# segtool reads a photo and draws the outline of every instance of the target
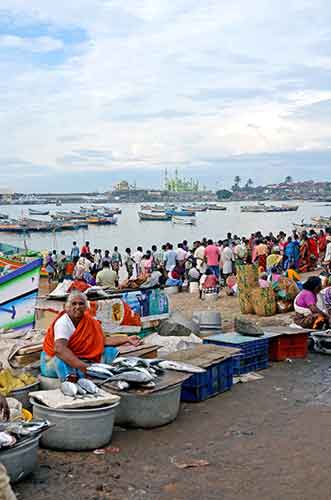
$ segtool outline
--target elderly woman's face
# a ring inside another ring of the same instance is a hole
[[[74,320],[78,321],[83,317],[84,313],[87,308],[87,304],[85,300],[81,297],[80,298],[79,296],[72,299],[67,306],[67,311],[70,317]]]

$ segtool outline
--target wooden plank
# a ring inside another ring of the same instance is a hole
[[[195,347],[189,349],[183,350],[178,351],[171,353],[164,357],[164,359],[182,362],[187,363],[204,368],[206,368],[214,364],[240,353],[240,349],[229,347],[224,347],[211,344],[200,344]]]

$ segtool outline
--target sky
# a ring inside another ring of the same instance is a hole
[[[166,167],[171,175],[177,167],[182,175],[199,178],[208,188],[232,186],[235,174],[245,180],[250,177],[256,185],[280,181],[290,174],[295,180],[312,179],[331,180],[331,11],[328,0],[181,0],[73,0],[0,0],[0,166],[1,178],[0,187],[22,192],[50,192],[105,191],[123,178],[142,187],[160,187]]]

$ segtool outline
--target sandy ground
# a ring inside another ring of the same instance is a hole
[[[328,444],[331,440],[331,395],[330,391],[331,373],[331,357],[312,354],[307,359],[276,363],[260,373],[265,377],[261,380],[233,386],[232,390],[201,403],[192,404],[182,403],[178,419],[168,426],[152,430],[134,430],[115,428],[111,446],[120,448],[118,454],[110,450],[102,456],[90,452],[64,453],[40,450],[38,468],[32,477],[15,486],[18,499],[51,500],[58,498],[65,500],[252,500],[263,498],[270,500],[325,500],[331,497],[329,474],[331,459]],[[211,308],[221,312],[225,329],[231,329],[233,318],[240,313],[237,298],[223,296],[215,303],[206,303],[191,295],[182,293],[171,298],[171,306],[190,319],[193,311]],[[262,324],[290,324],[291,314],[265,318],[250,317]],[[188,463],[195,459],[207,460],[208,466],[180,470],[175,463]]]
[[[269,317],[260,317],[251,314],[241,315],[240,311],[239,302],[237,297],[229,297],[223,292],[221,292],[221,296],[215,301],[208,301],[200,300],[197,295],[182,292],[176,295],[170,296],[171,311],[180,311],[187,319],[191,319],[194,311],[211,310],[215,310],[221,312],[222,322],[222,328],[226,331],[233,330],[233,321],[235,317],[242,317],[253,321],[260,325],[289,325],[292,321],[293,313],[279,314]]]
[[[178,419],[170,425],[155,430],[115,430],[111,446],[120,448],[118,454],[96,455],[92,452],[78,453],[63,453],[41,450],[39,454],[39,467],[32,477],[19,484],[16,489],[19,499],[50,500],[57,498],[65,500],[170,500],[253,500],[264,498],[271,500],[325,500],[331,497],[329,474],[331,463],[329,444],[331,437],[331,398],[329,390],[331,378],[331,358],[312,354],[308,359],[274,364],[271,368],[263,371],[264,380],[236,385],[228,392],[198,404],[182,404]],[[208,462],[208,466],[189,469],[179,469],[174,462],[188,463],[194,459],[202,459]]]

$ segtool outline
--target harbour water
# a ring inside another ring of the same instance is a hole
[[[0,233],[0,241],[23,247],[26,242],[29,249],[42,250],[52,249],[69,251],[74,240],[80,245],[86,240],[90,241],[91,248],[112,249],[116,244],[122,252],[127,246],[134,248],[138,245],[142,245],[144,249],[150,248],[153,243],[159,245],[168,241],[176,244],[184,239],[192,241],[205,237],[217,240],[225,238],[228,231],[241,236],[247,236],[259,230],[266,235],[271,231],[276,233],[282,230],[291,235],[293,223],[308,222],[315,216],[331,216],[331,206],[316,202],[290,202],[300,206],[297,212],[271,213],[240,213],[240,206],[250,204],[246,202],[230,202],[225,204],[227,211],[210,211],[197,213],[195,226],[176,225],[171,222],[149,221],[139,221],[137,213],[141,206],[136,204],[117,204],[122,210],[122,214],[118,216],[118,224],[113,226],[97,226],[89,225],[88,229],[81,229],[77,231],[68,231],[52,233],[31,233],[26,236],[6,233]],[[8,213],[10,217],[15,218],[28,215],[28,205],[22,206],[0,206],[0,213]],[[66,204],[59,208],[54,205],[32,205],[34,209],[49,209],[51,213],[59,210],[64,211],[74,210],[79,211],[80,204]],[[51,220],[49,216],[37,216],[33,218],[41,220]]]

